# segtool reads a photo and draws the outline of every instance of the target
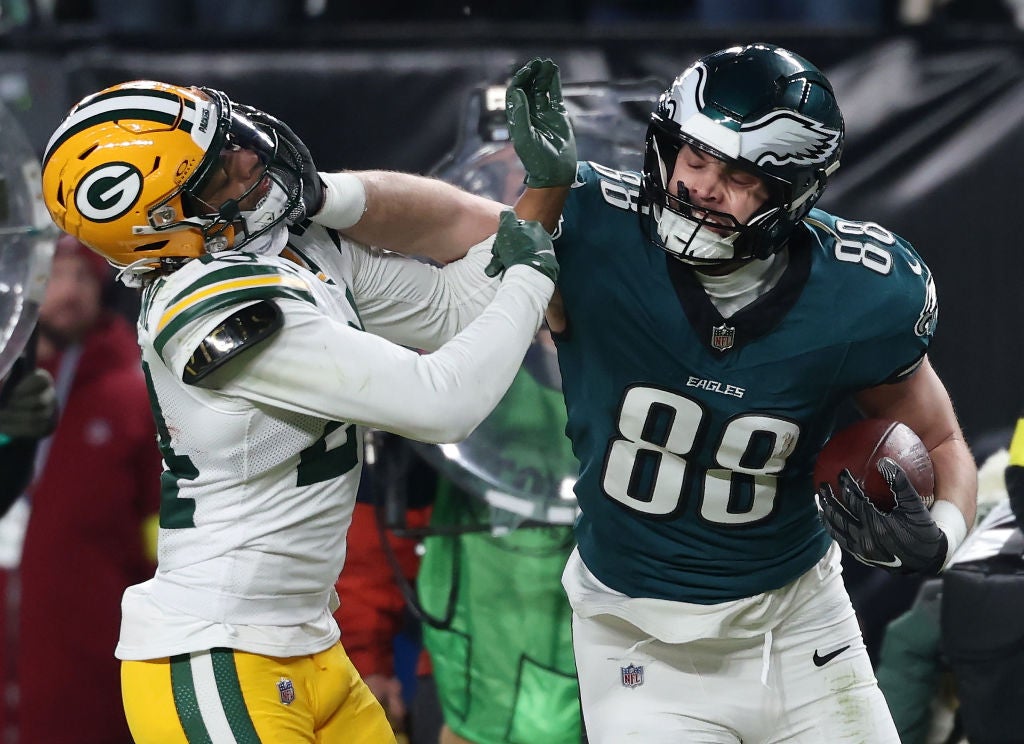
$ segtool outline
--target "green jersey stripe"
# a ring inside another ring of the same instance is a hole
[[[234,657],[234,650],[226,648],[213,648],[211,652],[214,673],[222,707],[237,744],[261,744],[261,740],[256,731],[243,697]]]
[[[177,314],[157,336],[154,342],[154,350],[162,357],[164,348],[173,336],[185,325],[207,314],[235,305],[248,304],[265,299],[281,298],[294,299],[315,304],[314,298],[309,292],[282,285],[267,285],[247,288],[224,292],[199,301]]]
[[[189,295],[199,290],[207,288],[219,282],[242,278],[273,275],[282,273],[279,268],[255,263],[245,263],[220,268],[202,276],[177,294],[167,303],[166,307],[171,307]]]

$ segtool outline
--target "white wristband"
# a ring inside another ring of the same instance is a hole
[[[316,215],[311,216],[311,220],[326,227],[339,230],[351,227],[359,221],[366,210],[366,192],[362,181],[356,176],[350,173],[328,173],[320,172],[319,175],[325,186],[325,195],[323,207]]]
[[[936,500],[930,511],[932,517],[937,527],[946,535],[948,547],[946,557],[941,568],[946,569],[953,555],[965,539],[968,531],[968,526],[961,510],[952,502],[944,500]]]

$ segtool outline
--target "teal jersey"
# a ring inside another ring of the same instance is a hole
[[[566,431],[582,468],[575,490],[582,510],[575,529],[582,559],[600,581],[625,595],[709,604],[755,595],[787,584],[818,562],[831,542],[817,515],[812,474],[815,458],[834,428],[837,408],[853,392],[911,375],[926,354],[937,320],[936,294],[930,272],[909,244],[875,223],[847,221],[814,209],[790,239],[786,272],[771,290],[729,318],[723,320],[689,267],[651,243],[640,227],[636,211],[640,176],[582,162],[554,242],[561,268],[559,283],[569,325],[556,339],[568,416]]]

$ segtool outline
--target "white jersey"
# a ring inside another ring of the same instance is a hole
[[[511,267],[499,289],[481,278],[490,244],[475,247],[467,258],[441,269],[409,259],[337,240],[337,235],[315,225],[289,236],[292,260],[231,252],[196,259],[150,285],[143,294],[138,335],[165,462],[156,576],[124,592],[118,659],[151,659],[221,646],[281,657],[315,653],[337,642],[339,631],[331,613],[338,606],[333,587],[345,560],[345,537],[352,515],[361,470],[363,425],[429,441],[453,441],[467,435],[502,398],[539,324],[553,284],[530,267]],[[268,299],[280,309],[284,325],[271,336],[227,362],[200,385],[185,384],[183,377],[199,345],[240,309]],[[424,356],[366,331],[384,333],[400,344],[439,351]]]

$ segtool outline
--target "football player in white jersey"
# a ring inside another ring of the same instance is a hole
[[[354,176],[318,174],[306,148],[286,125],[265,113],[235,103],[218,91],[139,80],[108,88],[78,102],[53,134],[44,154],[43,190],[53,220],[120,269],[123,280],[142,289],[138,335],[164,462],[157,573],[152,579],[125,591],[119,645],[125,711],[136,742],[290,743],[395,741],[384,714],[346,657],[332,613],[363,456],[362,427],[375,427],[432,443],[461,440],[488,414],[508,388],[539,325],[558,271],[549,239],[541,227],[487,202],[486,217],[450,242],[479,242],[465,258],[440,268],[349,241],[336,232],[358,221],[388,220],[373,209],[373,181],[350,190]],[[428,219],[437,203],[478,199],[438,182],[428,199],[402,205]],[[389,236],[406,242],[409,252],[432,253],[410,231]],[[500,288],[479,279],[501,274]]]

